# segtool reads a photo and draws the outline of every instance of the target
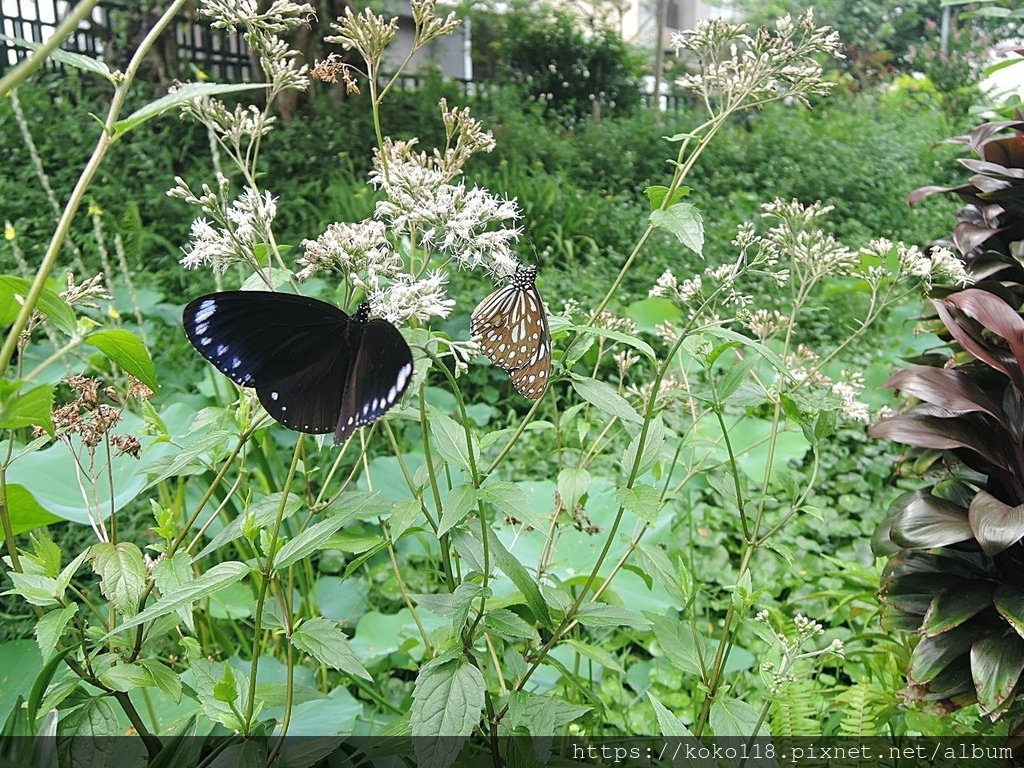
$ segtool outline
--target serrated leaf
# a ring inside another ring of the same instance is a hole
[[[115,135],[119,136],[137,127],[146,121],[196,98],[263,89],[269,84],[227,84],[205,83],[190,83],[144,106],[127,117],[114,124]]]
[[[438,529],[438,536],[443,535],[457,525],[475,508],[477,501],[477,490],[469,484],[460,484],[451,489],[444,501],[442,514]]]
[[[320,617],[305,620],[292,634],[292,641],[294,645],[310,654],[319,661],[334,669],[372,681],[372,677],[367,671],[350,645],[345,634],[337,624]]]
[[[656,524],[658,514],[663,505],[659,491],[651,486],[637,483],[631,488],[621,488],[616,491],[616,500],[621,506],[637,515],[651,526]]]
[[[686,726],[657,699],[654,694],[648,691],[648,697],[654,708],[655,712],[661,731],[660,735],[668,737],[673,737],[694,738],[693,735]]]
[[[101,579],[100,590],[121,614],[126,617],[135,615],[148,577],[148,573],[141,550],[135,544],[128,542],[119,542],[118,544],[102,543],[93,546],[91,555],[94,569]]]
[[[504,608],[490,610],[484,617],[483,622],[487,633],[509,640],[516,640],[521,639],[539,641],[539,634],[535,628],[512,611]]]
[[[636,612],[610,604],[589,602],[582,604],[578,610],[576,617],[581,625],[593,627],[616,627],[627,626],[635,628],[646,628],[650,626],[651,622]]]
[[[250,571],[246,564],[235,561],[227,561],[214,566],[208,571],[187,584],[163,594],[160,600],[126,621],[112,632],[104,636],[104,640],[114,633],[146,622],[175,611],[179,608],[189,606],[197,600],[207,597],[225,587],[240,580]]]
[[[584,468],[570,467],[562,470],[558,473],[557,484],[563,506],[569,513],[573,514],[582,496],[587,493],[591,482],[590,473]]]
[[[493,505],[496,510],[506,516],[511,517],[528,524],[535,529],[546,530],[549,521],[536,513],[531,502],[521,487],[514,483],[506,481],[500,481],[491,483],[479,489],[480,498],[484,501]]]
[[[643,424],[643,419],[631,405],[608,384],[591,378],[574,378],[571,383],[573,387],[582,398],[603,412],[617,417],[626,422],[637,424]]]
[[[649,217],[654,226],[666,229],[674,235],[683,245],[692,250],[698,255],[702,255],[704,240],[703,220],[699,211],[695,206],[689,203],[675,203],[665,210],[653,210]]]
[[[717,697],[712,703],[710,712],[709,721],[716,737],[748,737],[752,736],[759,719],[759,713],[754,707],[739,699],[728,697]]]
[[[430,421],[431,439],[435,447],[444,460],[454,467],[470,470],[469,454],[465,429],[459,423],[436,408],[430,407]]]
[[[536,620],[549,630],[554,629],[548,609],[537,585],[526,569],[504,546],[488,527],[487,533],[490,552],[492,560],[497,567],[507,575],[523,596],[527,605],[533,613]]]
[[[574,639],[569,639],[563,642],[581,655],[612,671],[624,675],[625,671],[619,662],[607,651],[602,648]]]
[[[71,603],[63,608],[50,611],[37,621],[35,629],[36,638],[44,663],[52,657],[58,642],[63,634],[68,623],[77,612],[78,608],[78,603]]]
[[[159,390],[154,364],[142,340],[132,332],[124,329],[102,329],[87,335],[83,341],[101,352],[119,367],[139,380],[154,392]]]
[[[653,185],[645,188],[645,193],[649,199],[650,205],[652,211],[675,204],[689,195],[691,189],[686,186],[682,186],[676,189],[669,201],[668,206],[664,205],[665,198],[669,191],[669,188],[662,185]],[[677,140],[674,138],[669,138],[670,141]]]
[[[274,566],[275,570],[283,569],[303,559],[324,546],[331,536],[354,517],[354,511],[350,509],[345,509],[309,527],[282,546],[274,560]]]
[[[623,456],[622,463],[623,471],[628,474],[632,472],[634,465],[637,460],[637,452],[640,451],[639,462],[636,466],[634,477],[639,477],[649,470],[655,463],[660,455],[666,439],[666,430],[660,414],[653,418],[648,427],[647,433],[641,450],[640,442],[642,430],[638,431],[631,440]]]
[[[117,664],[99,675],[100,680],[113,690],[126,693],[136,688],[154,686],[155,682],[152,677],[143,667],[133,664]]]
[[[424,666],[417,677],[414,689],[410,723],[417,765],[427,768],[447,768],[453,764],[468,737],[479,722],[484,703],[485,683],[480,670],[462,659]]]

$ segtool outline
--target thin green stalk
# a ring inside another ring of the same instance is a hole
[[[79,24],[87,18],[97,4],[99,0],[82,0],[62,21],[56,28],[52,36],[29,56],[18,64],[5,76],[0,81],[0,100],[23,82],[32,72],[39,68],[52,52],[56,49],[78,28]]]
[[[425,382],[420,385],[419,398],[419,412],[425,464],[427,468],[430,487],[435,503],[436,510],[441,514],[442,506],[437,478],[430,447],[430,441],[429,424],[426,413]],[[455,584],[450,556],[450,539],[447,532],[439,538],[443,566],[446,582],[449,592],[454,592]]]
[[[255,701],[257,676],[262,643],[262,621],[266,598],[273,575],[273,568],[283,515],[291,485],[293,481],[301,453],[302,435],[300,434],[297,438],[286,480],[282,489],[282,498],[272,526],[256,609],[253,632],[253,643],[249,687],[243,721],[246,734],[251,732]]]
[[[0,351],[0,375],[5,373],[12,358],[22,331],[26,328],[69,232],[73,220],[92,181],[108,150],[118,140],[115,125],[138,70],[153,44],[187,0],[174,0],[146,36],[136,51],[115,90],[103,129],[90,158],[75,186],[60,218],[27,295]],[[21,65],[0,81],[0,99],[44,59],[38,55],[45,50],[48,54],[64,38],[60,34],[63,23],[52,39],[53,45],[41,49],[23,63],[36,62],[20,73]],[[72,13],[72,17],[82,11],[67,31],[73,30],[96,2],[86,0]]]

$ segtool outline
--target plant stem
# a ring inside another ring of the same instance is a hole
[[[301,452],[302,438],[301,433],[297,439],[289,469],[282,491],[282,498],[271,531],[256,609],[253,631],[254,634],[249,686],[243,723],[247,734],[251,732],[255,702],[256,684],[262,641],[261,637],[263,612],[270,583],[273,577],[273,566],[284,512],[291,485],[293,481]]]
[[[52,36],[28,57],[24,59],[0,80],[0,100],[19,85],[46,60],[52,51],[58,48],[65,40],[91,12],[99,0],[82,0],[64,19],[56,28]]]
[[[12,358],[22,331],[26,328],[45,286],[46,281],[56,262],[82,200],[108,150],[117,139],[115,125],[136,74],[150,48],[187,0],[174,0],[145,37],[133,56],[121,80],[115,90],[103,129],[90,158],[75,186],[60,218],[29,291],[0,351],[0,376],[5,372]],[[39,62],[18,76],[18,67],[0,82],[0,98],[14,85],[6,85],[9,77],[16,86]],[[91,0],[86,0],[75,11],[76,15],[83,6],[82,17],[96,4]],[[46,49],[47,53],[63,39],[58,33],[54,35],[55,44]],[[33,55],[27,62],[35,60],[37,56]]]

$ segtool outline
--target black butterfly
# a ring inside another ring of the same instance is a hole
[[[529,399],[538,400],[546,389],[550,372],[551,346],[546,314],[535,281],[538,270],[536,266],[524,265],[519,268],[508,285],[487,296],[476,308],[471,317],[471,334],[481,337],[482,351],[493,363],[509,372],[516,391]]]
[[[398,401],[409,386],[413,370],[412,353],[400,332],[389,321],[368,318],[369,308],[364,302],[352,317],[330,304],[303,296],[279,292],[233,291],[204,295],[185,306],[182,322],[188,339],[201,354],[240,386],[254,387],[261,403],[273,418],[290,429],[313,434],[334,433],[334,444],[343,443],[355,430],[380,418]]]

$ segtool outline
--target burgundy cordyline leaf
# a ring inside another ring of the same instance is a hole
[[[954,316],[953,312],[961,313],[958,307],[945,301],[932,300],[933,305],[947,329],[963,349],[984,363],[1006,375],[1019,391],[1024,391],[1024,377],[1019,366],[1014,366],[1011,360],[1002,360],[998,351],[983,339],[977,336]],[[995,297],[991,297],[995,301],[1002,301]]]
[[[989,157],[985,151],[985,146],[993,136],[1008,128],[1017,128],[1024,125],[1020,120],[984,123],[975,128],[970,134],[957,138],[963,140],[979,155],[993,161],[998,161],[998,158]]]
[[[967,222],[962,222],[953,229],[953,240],[958,251],[965,256],[1002,230],[984,227]]]
[[[971,178],[971,183],[977,183],[977,179],[987,176],[1004,176],[1010,179],[1024,179],[1024,168],[1010,167],[983,160],[976,160],[968,158],[962,158],[957,161],[972,171],[985,176],[976,176]]]
[[[943,450],[968,449],[1005,472],[1009,469],[1005,457],[994,451],[992,430],[986,430],[966,422],[964,418],[941,418],[933,416],[908,413],[883,419],[870,427],[868,433],[871,438],[882,438],[917,447]]]
[[[934,194],[952,192],[959,192],[969,188],[969,185],[962,185],[955,187],[949,187],[930,185],[917,188],[908,195],[907,201],[909,206],[912,207],[922,200]]]
[[[1007,341],[1019,365],[1024,367],[1024,321],[1016,310],[1001,299],[988,292],[975,289],[968,289],[948,296],[946,302],[955,306]]]
[[[1002,420],[1002,411],[996,402],[972,382],[971,377],[962,371],[944,369],[923,365],[914,365],[897,371],[883,386],[914,396],[923,401],[939,406],[951,414],[982,412],[990,415],[998,420]]]
[[[1019,168],[1024,166],[1024,135],[1021,131],[1024,123],[1018,122],[1012,125],[1016,132],[1010,136],[988,140],[984,142],[979,153],[986,161],[997,163],[1001,166]]]
[[[986,554],[993,557],[1017,542],[1024,536],[1024,505],[1012,506],[1004,503],[982,489],[971,502],[968,519],[975,537]]]

